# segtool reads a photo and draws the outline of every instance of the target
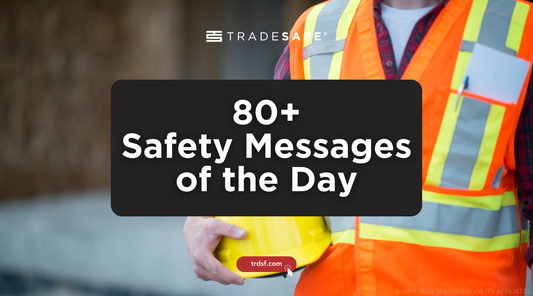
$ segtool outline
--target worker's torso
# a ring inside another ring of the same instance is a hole
[[[452,0],[444,7],[412,58],[401,79],[417,80],[423,88],[422,108],[423,136],[423,208],[418,216],[406,218],[380,217],[328,217],[327,221],[332,231],[333,244],[323,257],[303,272],[295,294],[366,295],[438,294],[516,294],[525,287],[525,264],[523,257],[528,237],[527,224],[520,217],[514,178],[514,135],[527,89],[528,75],[513,77],[520,84],[518,88],[502,81],[481,88],[474,83],[487,83],[480,74],[492,72],[504,73],[518,60],[533,61],[533,12],[528,3],[509,0]],[[333,0],[313,7],[299,18],[290,36],[301,35],[301,41],[293,39],[290,44],[291,79],[385,79],[376,35],[372,0]],[[469,64],[469,82],[459,99],[457,94],[465,80]],[[304,37],[313,35],[321,31],[320,41]],[[402,195],[392,189],[389,194]],[[483,90],[493,88],[493,92]]]

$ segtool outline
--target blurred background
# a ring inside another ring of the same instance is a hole
[[[299,274],[291,278],[251,279],[242,287],[223,286],[216,283],[201,281],[194,276],[182,237],[184,217],[150,218],[119,218],[110,210],[110,87],[117,79],[272,79],[276,62],[287,43],[282,41],[226,41],[219,43],[206,43],[206,30],[253,32],[288,32],[297,17],[307,8],[321,1],[301,0],[184,0],[42,1],[2,0],[0,4],[0,295],[292,295]]]

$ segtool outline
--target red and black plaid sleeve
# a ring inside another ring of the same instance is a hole
[[[287,45],[284,50],[284,51],[278,61],[275,68],[274,79],[277,80],[290,80],[290,54],[289,45]]]
[[[516,172],[518,184],[517,189],[519,200],[522,202],[523,206],[522,212],[524,217],[531,222],[533,215],[533,101],[533,76],[532,74],[529,84],[524,105],[516,132],[515,141]],[[531,243],[524,256],[527,263],[531,265],[533,258],[533,249]],[[532,236],[530,230],[530,243]]]

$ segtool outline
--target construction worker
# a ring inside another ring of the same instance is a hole
[[[319,260],[304,268],[294,295],[337,295],[470,294],[525,295],[526,269],[532,260],[527,222],[533,217],[533,84],[530,64],[533,60],[533,9],[528,2],[508,0],[332,0],[312,7],[298,19],[291,32],[291,39],[276,68],[276,79],[414,79],[422,85],[423,159],[423,209],[416,217],[331,217],[325,218],[332,233],[332,244]],[[241,240],[247,231],[215,219],[190,217],[185,224],[184,235],[195,273],[199,278],[227,284],[243,284],[243,278],[225,269],[212,254],[222,235]],[[402,195],[389,187],[390,194]]]

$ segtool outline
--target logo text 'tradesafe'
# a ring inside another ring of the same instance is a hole
[[[228,31],[224,33],[222,30],[206,30],[206,42],[223,42],[223,40],[232,41],[275,41],[273,42],[282,41],[289,41],[289,39],[292,41],[297,40],[299,41],[304,40],[308,40],[309,38],[313,38],[313,41],[321,41],[321,36],[327,36],[327,32],[315,32],[312,37],[310,32],[305,32],[302,37],[296,32],[291,36],[290,32],[260,32],[256,33],[252,32],[248,33],[239,31]]]

